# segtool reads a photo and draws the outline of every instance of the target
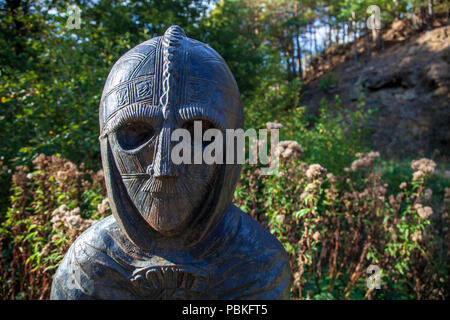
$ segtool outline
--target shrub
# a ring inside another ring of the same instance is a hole
[[[449,250],[450,234],[448,229],[450,197],[450,188],[446,187],[444,203],[437,207],[430,205],[433,192],[427,186],[436,165],[431,160],[421,159],[412,163],[413,177],[399,185],[399,192],[389,194],[390,186],[383,181],[381,172],[373,169],[379,167],[378,152],[357,153],[355,160],[337,176],[318,164],[307,164],[302,161],[303,149],[294,141],[281,142],[277,150],[281,158],[280,173],[275,176],[261,176],[258,168],[245,165],[235,196],[236,204],[258,221],[279,239],[289,254],[294,278],[291,297],[295,299],[413,299],[448,299]],[[34,168],[18,167],[13,175],[11,203],[6,219],[0,226],[2,299],[44,299],[49,297],[52,276],[68,248],[78,235],[98,219],[109,214],[101,171],[96,173],[58,157],[41,155],[33,161]],[[370,290],[366,288],[367,267],[373,264],[380,267],[382,290]]]
[[[52,276],[67,250],[76,237],[97,220],[109,214],[108,205],[104,199],[105,191],[102,171],[96,173],[85,169],[57,156],[45,156],[41,154],[33,162],[33,171],[26,167],[17,167],[13,175],[12,184],[11,206],[7,210],[5,220],[0,227],[0,248],[2,253],[0,261],[0,276],[2,285],[0,289],[0,299],[44,299],[49,298]]]
[[[400,192],[388,195],[389,186],[383,181],[381,172],[373,170],[380,154],[376,152],[357,153],[355,160],[338,175],[334,175],[318,164],[308,165],[300,160],[300,154],[290,153],[289,157],[283,157],[279,173],[275,176],[261,176],[258,168],[246,166],[235,194],[237,204],[278,238],[289,254],[294,278],[291,296],[296,299],[443,299],[448,298],[449,250],[448,244],[450,235],[448,230],[449,216],[450,189],[446,187],[444,205],[434,209],[430,208],[431,190],[426,187],[429,176],[434,172],[435,163],[427,158],[412,162],[413,177],[410,181],[401,183]],[[369,265],[377,265],[381,270],[381,290],[368,289],[366,285],[366,271]]]

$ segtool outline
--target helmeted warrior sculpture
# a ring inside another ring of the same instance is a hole
[[[177,128],[192,129],[194,120],[202,120],[202,129],[215,128],[222,130],[243,128],[243,119],[241,101],[235,80],[221,56],[206,44],[187,37],[179,26],[171,26],[163,36],[146,41],[124,54],[113,67],[105,84],[100,104],[100,137],[102,161],[109,201],[113,214],[90,227],[70,247],[54,276],[51,299],[288,299],[291,277],[287,255],[279,242],[256,222],[232,204],[232,198],[241,168],[239,164],[175,164],[169,159],[174,143],[170,134]]]

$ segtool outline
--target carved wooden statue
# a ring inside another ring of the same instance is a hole
[[[66,254],[54,277],[51,299],[288,299],[291,277],[288,257],[280,243],[256,222],[232,204],[233,194],[241,168],[239,164],[175,164],[169,160],[172,146],[171,133],[178,128],[192,129],[194,120],[202,120],[203,128],[236,129],[243,127],[242,107],[238,88],[233,76],[221,56],[208,45],[187,37],[179,26],[171,26],[163,36],[143,42],[122,56],[113,67],[107,79],[100,104],[101,153],[108,195],[113,215],[100,221],[87,230],[75,241]]]

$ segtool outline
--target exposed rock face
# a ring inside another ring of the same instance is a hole
[[[449,128],[450,118],[449,98],[450,94],[450,26],[444,26],[412,36],[405,31],[405,23],[397,20],[385,34],[386,50],[373,56],[367,62],[361,45],[360,56],[361,66],[354,65],[349,49],[345,61],[329,69],[337,80],[336,87],[331,93],[317,90],[318,79],[311,81],[307,87],[310,91],[302,102],[313,109],[324,95],[332,99],[336,93],[340,95],[344,106],[355,107],[360,92],[364,93],[367,108],[378,109],[372,142],[373,148],[395,156],[401,153],[430,154],[438,154],[446,157],[450,157],[450,132]]]

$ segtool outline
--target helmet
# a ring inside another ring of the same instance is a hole
[[[108,194],[114,216],[124,233],[139,247],[148,247],[159,241],[161,245],[182,242],[186,245],[198,242],[222,219],[230,206],[240,170],[240,164],[173,164],[170,154],[174,144],[171,138],[172,132],[180,127],[190,129],[194,120],[202,120],[204,129],[213,127],[225,132],[226,129],[239,129],[243,127],[242,105],[236,81],[222,57],[213,49],[204,43],[188,38],[180,26],[170,26],[162,37],[156,37],[140,44],[123,55],[115,64],[110,72],[104,87],[100,105],[100,138],[102,159]]]

